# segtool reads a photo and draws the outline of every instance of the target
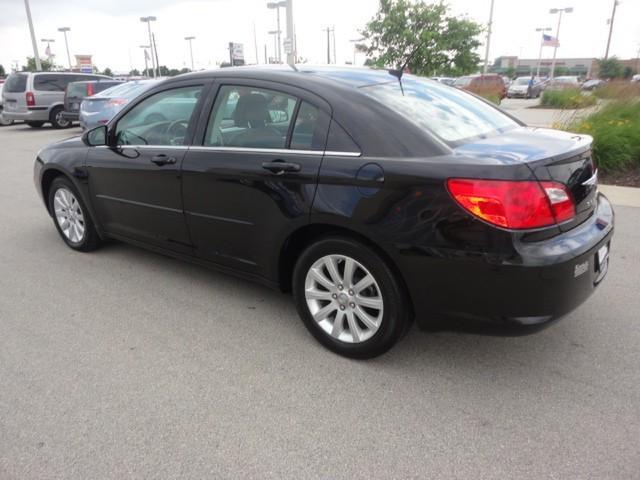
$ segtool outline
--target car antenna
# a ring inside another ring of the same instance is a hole
[[[402,94],[404,97],[404,91],[402,81],[402,77],[405,69],[414,56],[417,52],[427,41],[423,41],[411,52],[402,66],[396,69],[388,69],[388,73],[392,75],[398,79]]]

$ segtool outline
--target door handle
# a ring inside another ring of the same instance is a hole
[[[280,175],[286,172],[300,172],[301,168],[300,164],[295,163],[285,162],[281,160],[275,160],[271,162],[263,162],[262,167],[263,168],[272,172],[278,175]]]
[[[159,166],[161,166],[169,164],[175,164],[176,162],[176,157],[172,157],[162,154],[155,156],[151,158],[151,162]]]

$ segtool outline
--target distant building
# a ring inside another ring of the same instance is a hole
[[[574,75],[588,77],[592,77],[597,76],[598,70],[597,58],[556,58],[555,68],[559,69],[569,75]],[[494,63],[493,70],[497,73],[503,73],[512,68],[515,69],[516,75],[529,75],[537,71],[538,59],[520,59],[516,56],[501,56],[496,59]],[[552,58],[543,58],[540,62],[540,74],[544,76],[549,74],[551,70]]]

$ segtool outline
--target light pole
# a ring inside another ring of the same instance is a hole
[[[72,69],[72,67],[68,44],[67,33],[71,29],[68,27],[61,27],[57,29],[59,30],[58,31],[63,33],[64,35],[66,51],[68,60],[69,68],[70,72]]]
[[[51,59],[52,55],[51,52],[50,43],[55,42],[55,39],[41,39],[41,42],[46,43],[47,45],[45,52],[47,55],[48,59],[51,65]]]
[[[618,5],[618,0],[614,0],[613,5],[613,9],[611,17],[609,22],[610,26],[606,50],[604,58],[607,59],[609,54],[610,44],[611,41],[614,22],[615,17],[616,9]]]
[[[540,71],[542,52],[544,42],[543,38],[545,30],[546,31],[550,31],[553,29],[550,27],[539,27],[534,30],[537,32],[541,32],[541,37],[538,62],[537,61],[536,77],[540,77]]]
[[[273,30],[268,32],[269,35],[273,35],[274,37],[274,59],[275,63],[279,63],[278,54],[278,44],[277,46],[279,35],[280,37],[280,30]]]
[[[148,77],[148,56],[147,49],[151,48],[150,47],[149,45],[140,45],[140,48],[143,49],[144,55],[145,67],[144,76],[147,77]]]
[[[484,61],[483,74],[486,75],[488,67],[488,60],[490,47],[490,43],[492,30],[493,17],[494,5],[494,0],[491,0],[490,7],[490,15],[488,24],[487,29],[487,35],[486,46],[485,57]]]
[[[273,2],[267,2],[267,8],[276,10],[277,16],[277,59],[278,63],[281,63],[281,39],[280,35],[281,31],[280,22],[280,7],[287,7],[287,1],[283,1]]]
[[[285,0],[286,14],[286,28],[287,42],[289,46],[287,50],[287,62],[289,65],[293,65],[296,63],[297,53],[297,43],[295,37],[293,19],[293,0]]]
[[[30,8],[28,0],[24,0],[25,4],[26,13],[28,22],[34,55],[35,66],[37,71],[42,71],[42,67],[41,62],[39,56],[35,34],[32,20]]]
[[[194,61],[193,57],[192,40],[193,40],[197,37],[193,36],[188,36],[183,38],[189,42],[190,53],[191,65],[191,71],[194,71]]]
[[[147,16],[145,17],[140,17],[140,22],[147,23],[149,39],[149,43],[151,50],[151,56],[153,72],[153,76],[155,79],[157,75],[156,68],[156,64],[153,45],[154,45],[153,39],[151,31],[151,22],[158,20],[155,16]]]
[[[553,8],[549,10],[549,14],[559,14],[557,27],[556,34],[556,44],[555,44],[550,74],[549,76],[552,80],[554,77],[557,50],[559,44],[559,35],[562,17],[563,13],[571,13],[574,9],[571,7],[567,7],[565,8]]]

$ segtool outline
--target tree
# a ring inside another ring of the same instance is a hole
[[[599,74],[600,78],[606,79],[610,79],[623,77],[624,73],[624,66],[615,56],[607,59],[600,59],[596,62],[598,62]]]
[[[624,69],[623,77],[626,79],[630,79],[630,78],[637,73],[636,70],[629,66],[625,66]]]
[[[102,73],[103,75],[110,76],[110,77],[113,76],[113,73],[111,69],[107,67],[107,68],[104,69]]]
[[[514,78],[516,74],[516,68],[514,67],[509,67],[504,71],[504,75],[508,77],[510,79]]]
[[[4,67],[1,63],[0,65],[0,77],[4,77],[6,74]]]
[[[33,72],[37,71],[35,60],[35,57],[28,56],[26,65],[22,67],[22,70],[25,71]],[[41,63],[42,71],[49,71],[53,69],[54,65],[54,60],[42,59],[40,61]]]
[[[415,2],[408,0],[380,0],[379,10],[361,32],[366,42],[358,46],[359,50],[369,55],[376,66],[401,67],[413,52],[415,52],[407,66],[411,72],[420,75],[460,75],[476,71],[480,58],[475,51],[481,44],[477,37],[484,31],[482,26],[466,18],[449,16],[449,6],[443,2],[429,5],[422,0]]]
[[[554,76],[565,76],[570,74],[570,72],[569,68],[562,66],[558,66],[554,68]]]
[[[130,77],[131,76],[139,76],[141,75],[139,70],[135,69],[134,69],[129,72]]]

